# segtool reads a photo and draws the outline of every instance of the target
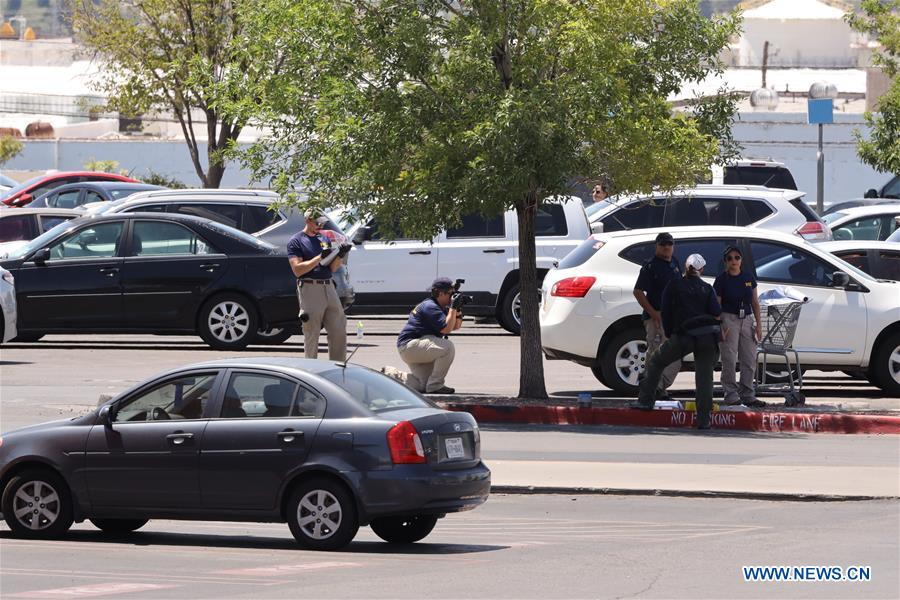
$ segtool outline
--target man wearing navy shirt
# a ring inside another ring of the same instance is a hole
[[[674,258],[674,238],[669,232],[661,232],[656,237],[655,255],[643,264],[633,290],[634,296],[643,309],[642,317],[646,334],[647,348],[645,366],[667,339],[662,322],[661,310],[662,294],[668,284],[681,278],[681,270],[678,260]],[[657,398],[668,398],[667,389],[671,386],[681,367],[681,361],[677,360],[666,367],[662,374],[656,394]]]
[[[418,304],[410,313],[408,321],[399,334],[397,344],[400,357],[409,367],[411,372],[405,379],[405,383],[410,387],[420,392],[440,394],[453,394],[455,390],[445,385],[445,379],[455,356],[454,344],[445,336],[461,327],[462,318],[455,300],[453,283],[449,278],[439,277],[430,285],[431,296]]]
[[[335,361],[344,361],[346,357],[346,318],[342,304],[336,292],[332,275],[342,264],[341,256],[331,257],[331,261],[327,266],[320,264],[333,250],[330,240],[319,234],[319,230],[328,221],[327,217],[307,214],[305,228],[292,237],[287,244],[287,252],[291,268],[297,280],[297,290],[301,315],[306,315],[308,319],[303,325],[305,357],[315,359],[318,355],[318,341],[321,329],[324,324],[328,340],[329,359]]]

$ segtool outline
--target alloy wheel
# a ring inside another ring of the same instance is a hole
[[[33,531],[41,531],[54,525],[59,517],[61,508],[60,497],[56,489],[46,482],[38,480],[32,480],[21,486],[16,492],[13,499],[13,512],[15,517],[22,526]]]
[[[899,347],[894,348],[888,359],[888,372],[889,374],[896,384],[900,385],[900,345]]]
[[[304,495],[298,504],[297,513],[297,522],[301,530],[310,538],[316,540],[324,540],[329,538],[337,532],[341,524],[343,513],[341,505],[337,498],[327,490],[315,489]]]
[[[248,312],[241,304],[232,300],[225,300],[213,306],[209,313],[208,320],[208,329],[215,338],[223,342],[229,343],[237,341],[245,337],[249,331],[250,319]]]
[[[616,372],[623,381],[632,386],[638,386],[640,376],[644,374],[647,350],[647,345],[645,341],[637,340],[632,340],[620,347],[616,354],[615,363]]]

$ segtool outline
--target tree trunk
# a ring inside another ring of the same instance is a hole
[[[535,234],[536,194],[530,193],[516,206],[519,234],[518,248],[519,252],[519,275],[521,308],[520,312],[521,322],[520,349],[520,377],[519,398],[548,398],[544,378],[538,314],[539,308],[539,300],[536,261]]]

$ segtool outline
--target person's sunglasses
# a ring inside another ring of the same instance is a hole
[[[600,189],[595,189],[594,188],[593,193],[596,194],[602,193],[602,190]]]
[[[739,261],[742,259],[741,255],[729,255],[725,257],[727,261]]]

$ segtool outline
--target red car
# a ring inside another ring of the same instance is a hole
[[[18,207],[26,206],[34,199],[52,189],[65,184],[89,181],[117,181],[133,183],[138,183],[138,180],[128,177],[112,173],[84,171],[77,172],[59,172],[35,177],[7,191],[0,200],[7,206]]]

